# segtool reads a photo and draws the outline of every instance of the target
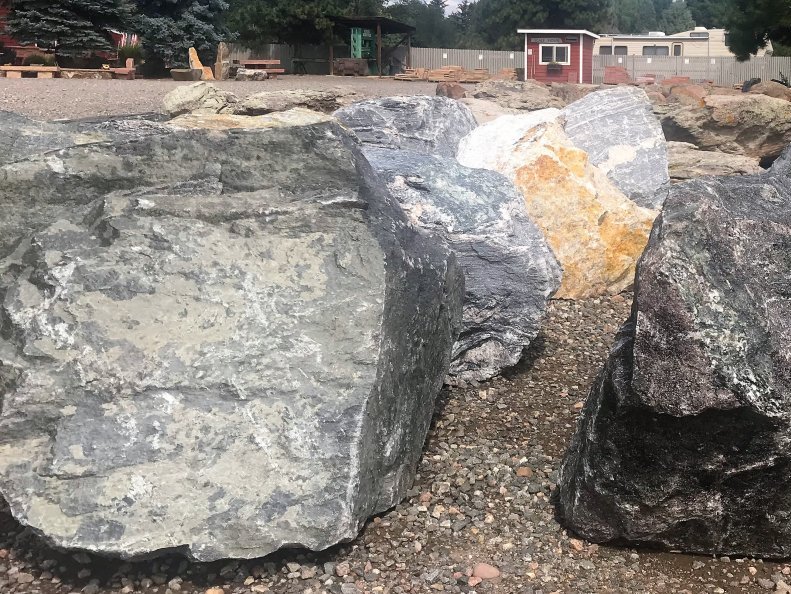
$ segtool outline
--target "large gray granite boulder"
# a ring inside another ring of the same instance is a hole
[[[460,140],[476,127],[477,123],[469,108],[457,101],[446,97],[426,96],[390,97],[358,102],[335,112],[334,116],[355,133],[362,143],[382,148],[401,149],[448,157],[455,157]]]
[[[410,486],[460,324],[463,278],[453,256],[439,242],[415,231],[345,130],[330,120],[302,126],[284,124],[264,130],[178,130],[132,142],[92,144],[34,156],[1,168],[0,201],[5,212],[30,203],[62,207],[17,230],[23,237],[0,250],[0,491],[17,519],[57,546],[131,558],[174,550],[199,560],[260,557],[287,545],[321,549],[354,537],[367,517],[397,504]]]
[[[447,383],[454,384],[490,379],[503,369],[518,363],[524,350],[537,335],[546,310],[547,301],[560,286],[561,269],[542,233],[528,217],[522,195],[505,176],[488,170],[463,167],[455,161],[412,152],[367,147],[364,152],[373,167],[384,179],[390,192],[400,203],[411,222],[428,233],[441,236],[456,256],[465,276],[465,292],[462,331],[456,344]]]
[[[791,487],[787,481],[791,454],[791,240],[791,157],[789,153],[771,172],[753,176],[698,179],[673,186],[638,269],[632,316],[618,334],[607,364],[593,386],[560,473],[559,512],[567,527],[591,541],[642,544],[709,554],[780,557],[791,556]]]
[[[641,206],[654,209],[662,205],[655,202],[656,189],[669,182],[667,146],[664,135],[659,121],[652,111],[652,104],[643,89],[629,86],[617,87],[592,93],[568,105],[563,111],[566,133],[576,145],[588,153],[591,163],[608,176],[615,186]]]

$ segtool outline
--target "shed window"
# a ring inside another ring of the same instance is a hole
[[[544,65],[553,62],[565,65],[570,65],[570,45],[565,44],[563,45],[540,45],[540,64]]]
[[[613,50],[612,46],[600,46],[599,51],[599,55],[612,55],[613,51]]]
[[[669,47],[665,46],[643,46],[642,51],[642,56],[669,56]]]
[[[614,46],[614,55],[626,55],[628,54],[628,50],[627,46],[622,45],[620,46]]]

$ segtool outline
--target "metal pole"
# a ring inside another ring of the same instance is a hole
[[[382,66],[381,62],[382,46],[382,42],[381,23],[377,21],[377,60],[378,72],[380,79],[382,76]]]

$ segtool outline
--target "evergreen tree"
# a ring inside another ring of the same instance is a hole
[[[668,35],[690,30],[696,26],[689,9],[683,0],[674,0],[662,13],[659,21],[660,29]]]
[[[228,33],[221,24],[221,19],[228,6],[226,0],[138,0],[137,32],[141,35],[143,48],[145,52],[147,69],[156,71],[168,68],[188,66],[188,49],[194,46],[204,64],[211,64],[216,55],[216,51],[219,41],[228,40]]]
[[[723,28],[725,15],[727,11],[728,0],[688,0],[686,2],[696,26],[702,26],[708,28]]]
[[[654,5],[651,0],[615,0],[614,5],[614,13],[615,27],[619,33],[633,34],[646,33],[649,31],[656,30],[658,25]]]
[[[729,0],[722,23],[729,32],[728,44],[731,51],[735,53],[739,59],[747,59],[759,49],[765,47],[769,40],[785,46],[791,45],[791,11],[786,0]]]
[[[7,24],[8,33],[24,44],[36,44],[40,47],[55,50],[56,54],[65,56],[82,55],[93,51],[114,49],[109,29],[124,30],[129,23],[133,8],[127,0],[13,0]]]

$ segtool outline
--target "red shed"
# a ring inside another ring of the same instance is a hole
[[[525,80],[534,79],[543,82],[559,82],[592,83],[593,44],[599,36],[586,30],[546,29],[518,29],[517,33],[525,35],[524,50],[524,60]]]

